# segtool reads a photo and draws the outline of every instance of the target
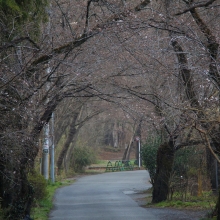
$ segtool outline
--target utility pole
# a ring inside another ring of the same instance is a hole
[[[53,184],[55,181],[55,168],[54,163],[55,165],[54,156],[54,148],[55,150],[54,141],[54,113],[52,113],[51,120],[51,140],[52,144],[51,142],[50,158],[50,177]]]
[[[45,124],[43,130],[43,150],[42,167],[42,174],[47,181],[49,178],[49,154],[50,138],[50,129],[49,122]],[[51,70],[48,64],[47,70],[47,74],[49,74]],[[46,87],[46,91],[49,91],[49,84],[47,83]],[[47,97],[46,103],[46,105],[49,101]]]
[[[49,178],[49,171],[48,173],[49,169],[49,123],[47,123],[46,125],[45,123],[44,129],[44,133],[43,146],[43,150],[42,167],[42,174],[47,181]]]
[[[47,181],[49,178],[49,155],[50,137],[50,131],[49,122],[44,125],[44,133],[43,150],[42,167],[42,174]],[[49,19],[47,26],[47,33],[49,37],[50,35],[50,20],[51,12],[50,14],[51,4],[48,9],[48,13]],[[51,69],[48,62],[46,72],[47,75],[51,73]],[[46,92],[48,92],[50,87],[49,82],[47,82],[46,88]],[[46,105],[49,101],[47,97],[46,103]],[[47,43],[50,43],[50,39],[49,42]]]
[[[218,187],[219,183],[218,182],[218,163],[216,159],[215,160],[215,169],[216,183],[216,192],[218,192]]]

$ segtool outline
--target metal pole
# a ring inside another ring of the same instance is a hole
[[[49,169],[49,124],[47,124],[49,123],[45,124],[44,129],[44,135],[43,152],[43,157],[42,162],[43,164],[42,169],[42,173],[45,179],[48,180],[49,176],[49,171],[48,173]]]
[[[44,135],[43,146],[43,150],[42,167],[42,173],[45,179],[48,180],[49,178],[49,154],[50,138],[50,132],[49,132],[50,130],[49,123],[46,123],[44,126]],[[49,64],[47,68],[47,73],[50,73],[50,69]],[[46,89],[48,92],[49,88],[49,84],[46,85]],[[49,100],[48,99],[47,97],[46,104],[47,104]]]
[[[215,160],[215,165],[216,179],[216,192],[218,192],[218,163],[216,159]]]
[[[44,137],[43,152],[42,169],[42,173],[45,179],[48,180],[49,178],[49,159],[49,154],[50,138],[50,134],[49,129],[50,131],[49,123],[48,123],[44,125]],[[50,13],[51,5],[49,5],[48,12],[49,20],[47,24],[47,33],[49,37],[50,35],[50,26],[51,28],[50,21]],[[46,73],[49,74],[51,73],[51,69],[48,61],[47,66]],[[48,92],[50,87],[49,84],[50,83],[47,83],[46,88],[46,92]],[[47,97],[46,104],[47,104],[49,100]],[[48,45],[50,42],[49,40]]]
[[[141,166],[141,162],[140,149],[140,137],[138,141],[139,151],[139,169]]]
[[[55,181],[55,168],[54,163],[55,165],[54,156],[54,113],[52,113],[51,120],[51,139],[52,143],[51,148],[51,153],[50,151],[51,157],[50,156],[51,162],[51,164],[50,169],[51,167],[50,173],[50,177],[53,184]]]

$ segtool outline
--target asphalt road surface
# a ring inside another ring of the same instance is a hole
[[[149,182],[149,175],[147,171],[143,170],[136,171],[114,172],[82,177],[78,179],[75,183],[69,186],[58,189],[55,196],[54,204],[54,208],[50,215],[50,220],[137,220],[158,220],[158,218],[147,209],[141,207],[132,199],[130,195],[147,189],[151,186]]]

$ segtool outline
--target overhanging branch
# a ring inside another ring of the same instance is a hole
[[[135,7],[135,11],[139,11],[144,9],[148,4],[150,4],[151,1],[149,0],[144,0],[142,3]]]
[[[115,21],[119,20],[123,18],[131,15],[131,12],[136,12],[145,7],[150,3],[150,0],[146,0],[139,4],[132,10],[126,10],[117,14],[115,14],[106,19],[106,21],[96,26],[90,31],[88,33],[88,30],[81,36],[66,44],[59,47],[55,48],[48,54],[42,56],[38,58],[30,64],[30,67],[28,68],[28,72],[29,71],[33,70],[36,65],[43,63],[45,63],[52,59],[55,55],[61,54],[67,52],[69,52],[74,49],[80,46],[92,37],[100,33],[110,24]],[[90,0],[88,1],[87,10],[86,29],[88,29],[88,19],[89,7],[92,1],[93,2],[98,2],[98,0]]]
[[[197,8],[204,7],[206,7],[210,5],[216,1],[217,0],[209,0],[209,1],[205,3],[201,3],[195,4],[192,6],[188,8],[181,12],[174,14],[177,16],[184,14],[188,12]]]
[[[17,39],[16,39],[1,46],[0,47],[0,52],[2,52],[2,51],[7,49],[13,47],[17,46],[18,44],[24,41],[29,41],[35,48],[39,50],[41,48],[29,37],[21,37]]]

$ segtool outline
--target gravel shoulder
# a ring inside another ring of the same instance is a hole
[[[152,214],[156,215],[159,219],[168,220],[199,220],[205,217],[207,211],[196,211],[186,210],[182,210],[167,208],[148,208]]]

